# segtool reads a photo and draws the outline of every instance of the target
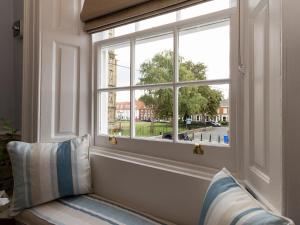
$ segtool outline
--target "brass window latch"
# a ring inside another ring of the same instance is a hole
[[[204,153],[204,151],[201,145],[199,144],[195,144],[194,148],[193,153],[199,155],[203,155]]]
[[[114,136],[109,136],[109,143],[115,145],[117,144],[117,138]]]

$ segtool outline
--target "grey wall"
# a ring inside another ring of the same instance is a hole
[[[15,116],[14,120],[16,128],[20,130],[21,129],[22,101],[22,72],[23,50],[23,43],[22,39],[14,38],[14,42],[13,49],[14,47],[13,63],[15,82]],[[14,11],[13,10],[14,17],[14,21],[18,20],[23,19],[23,4],[24,0],[15,0],[13,1]]]
[[[0,118],[8,119],[12,121],[15,128],[20,129],[21,127],[21,108],[22,74],[22,40],[13,38],[12,32],[12,28],[13,21],[20,19],[23,15],[23,0],[0,0],[0,69]]]
[[[299,98],[300,83],[300,31],[298,23],[300,19],[300,1],[290,0],[282,0],[283,14],[283,151],[284,173],[284,188],[286,211],[286,215],[292,218],[296,224],[300,224],[300,196],[299,192],[300,188],[300,144],[299,146],[300,134],[299,130],[300,124],[299,116],[300,114],[300,96]]]
[[[14,105],[15,100],[14,85],[15,80],[13,66],[13,42],[14,42],[11,31],[11,27],[13,20],[13,1],[0,0],[0,31],[1,29],[0,38],[0,50],[1,48],[0,55],[0,116],[14,121],[15,115],[14,111],[15,103]]]

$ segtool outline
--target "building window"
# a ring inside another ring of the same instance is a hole
[[[231,124],[237,122],[233,119],[229,122],[228,117],[234,78],[234,73],[230,70],[233,66],[231,51],[237,47],[232,38],[235,11],[231,0],[205,3],[184,9],[179,11],[121,27],[94,35],[97,67],[96,74],[97,82],[97,95],[96,136],[103,136],[112,135],[126,138],[178,143],[192,143],[230,145],[230,141],[229,132]],[[212,6],[216,6],[214,11]]]
[[[223,108],[223,114],[228,114],[228,108]]]

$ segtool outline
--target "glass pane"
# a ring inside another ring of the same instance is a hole
[[[213,0],[215,1],[211,1],[204,3],[203,3],[190,7],[184,9],[180,11],[180,18],[181,20],[188,19],[194,17],[211,13],[226,9],[231,7],[234,6],[232,2],[234,2],[231,0]]]
[[[107,35],[107,31],[102,31],[104,32],[97,32],[99,33],[92,34],[92,41],[93,43],[96,42],[106,39],[105,38],[106,35],[107,37],[106,33]]]
[[[204,144],[210,143],[221,144],[229,144],[229,125],[230,121],[229,98],[229,84],[224,84],[222,85],[201,86],[187,87],[183,87],[179,89],[179,119],[178,128],[179,132],[184,138],[180,139],[186,141]]]
[[[114,46],[103,48],[101,52],[101,80],[100,82],[101,88],[129,86],[130,84],[130,47],[129,43],[125,43]]]
[[[180,72],[179,79],[180,81],[197,80],[205,80],[229,78],[230,58],[230,26],[228,21],[224,22],[220,22],[212,25],[202,26],[184,30],[180,32],[179,40]]]
[[[103,134],[109,135],[124,136],[129,137],[130,135],[130,91],[120,91],[116,92],[112,91],[113,92],[101,92],[100,97],[100,133]]]
[[[116,37],[131,33],[135,32],[135,23],[132,23],[130,24],[118,27],[114,29],[112,30],[114,30],[113,37]]]
[[[176,22],[176,12],[172,12],[174,13],[170,13],[163,15],[154,17],[149,19],[143,20],[139,22],[137,22],[137,26],[138,30],[143,30],[159,26],[167,24],[174,22]]]
[[[169,34],[153,37],[146,39],[136,41],[135,54],[135,78],[136,84],[147,84],[162,83],[171,82],[173,79],[173,35]]]
[[[135,91],[135,121],[136,119],[135,128],[135,137],[143,137],[161,140],[162,139],[171,140],[173,135],[172,121],[173,111],[173,91],[169,88],[164,89],[150,90],[139,90]]]
[[[131,24],[121,26],[108,30],[107,30],[100,32],[92,34],[92,41],[95,42],[104,40],[120,36],[128,34],[133,33],[136,31],[135,28],[135,23],[131,23]]]

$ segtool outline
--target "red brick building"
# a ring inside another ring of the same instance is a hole
[[[219,109],[217,111],[216,121],[220,121],[229,122],[230,118],[229,117],[229,100],[227,99],[225,100],[223,100],[220,105]]]
[[[147,108],[144,103],[145,102],[139,101],[138,100],[136,107],[137,105],[138,112],[139,110],[139,114],[138,118],[140,121],[144,121],[153,120],[154,118],[154,114],[152,109],[151,108]]]
[[[136,101],[135,106],[135,119],[141,121],[150,120],[154,119],[154,114],[152,109],[151,108],[147,108],[143,102],[141,101]],[[130,118],[130,102],[117,102],[116,105],[116,118],[119,120],[129,120]]]

